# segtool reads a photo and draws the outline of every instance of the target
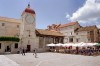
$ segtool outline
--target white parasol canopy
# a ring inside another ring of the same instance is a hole
[[[93,46],[99,43],[85,43],[89,46]]]
[[[71,43],[67,43],[62,45],[64,46],[62,47],[68,47],[74,45]]]
[[[47,46],[56,46],[56,44],[52,43],[51,44],[47,44]]]
[[[62,43],[58,43],[58,44],[55,45],[57,46],[63,46],[63,44]]]

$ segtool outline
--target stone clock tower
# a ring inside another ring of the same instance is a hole
[[[36,28],[36,14],[34,10],[30,8],[30,4],[28,4],[27,8],[24,10],[21,16],[22,16],[22,20],[20,33],[21,37],[20,36],[21,40],[21,48],[27,49],[27,51],[31,51],[35,48],[38,48],[38,46],[35,32]]]

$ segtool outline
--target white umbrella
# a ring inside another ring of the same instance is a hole
[[[86,43],[85,43],[80,46],[84,47],[86,47],[90,46]]]
[[[62,45],[65,47],[73,46],[72,45],[72,43],[67,43]]]
[[[97,44],[98,43],[87,43],[88,46],[93,46]]]
[[[99,44],[97,43],[93,43],[93,45]]]
[[[75,47],[80,47],[82,45],[80,43],[76,43],[76,44],[71,45]]]
[[[48,46],[57,46],[53,43],[49,44],[46,45]]]
[[[86,43],[82,42],[80,42],[79,45],[79,47],[87,46]]]
[[[83,42],[78,43],[72,44],[73,47],[83,47],[81,46],[85,43]]]
[[[63,44],[62,43],[58,43],[58,44],[55,45],[57,46],[63,46]]]

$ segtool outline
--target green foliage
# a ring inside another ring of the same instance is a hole
[[[21,40],[17,37],[6,37],[2,36],[4,37],[0,37],[0,41],[10,41],[19,42]]]
[[[99,43],[97,44],[96,45],[96,46],[100,46],[100,43]]]

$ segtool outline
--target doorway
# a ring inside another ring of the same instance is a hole
[[[31,48],[31,45],[27,45],[27,51],[29,52]]]
[[[5,52],[11,52],[11,50],[9,46],[7,46],[5,50]]]

